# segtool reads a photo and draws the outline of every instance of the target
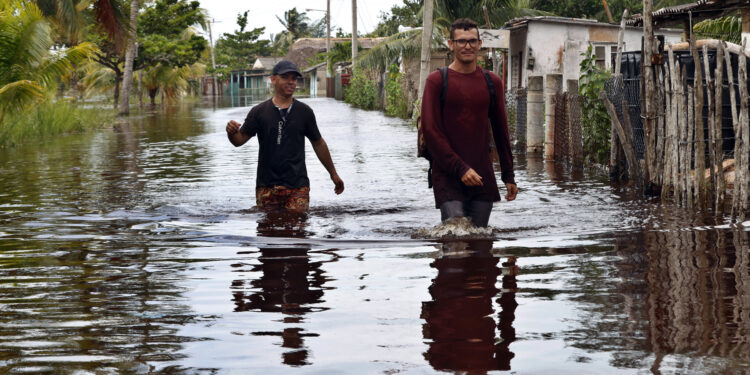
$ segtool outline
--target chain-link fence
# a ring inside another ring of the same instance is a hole
[[[555,160],[559,162],[565,162],[575,168],[580,168],[583,164],[583,145],[580,100],[580,96],[576,93],[566,93],[558,93],[555,98],[555,116],[554,139],[554,152]]]
[[[507,94],[506,99],[511,137],[515,144],[517,150],[526,150],[526,88],[513,88]]]

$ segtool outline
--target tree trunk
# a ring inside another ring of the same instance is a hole
[[[120,82],[121,84],[123,78],[123,74],[121,71],[117,70],[115,72],[115,83],[114,96],[113,107],[114,109],[118,109],[119,100],[120,88]]]
[[[150,99],[152,108],[153,107],[155,107],[155,98],[159,90],[158,88],[154,89],[149,89],[148,92]]]
[[[126,50],[124,73],[122,89],[120,101],[119,115],[127,115],[129,112],[129,101],[132,84],[133,66],[135,55],[135,48],[137,24],[138,13],[139,7],[138,0],[131,0],[130,11],[130,25],[132,34],[128,41],[127,52]]]
[[[431,51],[431,46],[433,23],[433,0],[424,0],[423,11],[423,23],[421,47],[420,68],[420,78],[418,90],[418,96],[419,102],[421,102],[427,75],[430,73]]]

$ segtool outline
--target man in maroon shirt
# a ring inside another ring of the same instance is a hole
[[[476,226],[487,227],[493,202],[501,200],[490,156],[488,123],[491,124],[493,137],[500,161],[501,177],[507,188],[506,200],[511,201],[515,199],[518,191],[514,178],[513,161],[506,115],[503,83],[497,75],[490,73],[496,94],[493,114],[489,113],[491,98],[483,70],[477,66],[478,53],[482,45],[477,24],[469,19],[463,18],[455,21],[450,28],[449,46],[454,55],[454,61],[447,67],[448,85],[444,103],[441,108],[442,76],[437,70],[427,77],[423,96],[421,116],[425,143],[433,161],[433,182],[436,207],[440,209],[442,221],[459,216],[469,217]]]

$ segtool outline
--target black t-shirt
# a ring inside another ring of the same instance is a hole
[[[284,186],[294,188],[309,186],[305,162],[305,136],[313,143],[321,138],[313,111],[309,106],[294,99],[289,110],[285,110],[282,118],[282,112],[270,99],[252,107],[239,131],[251,137],[258,135],[259,153],[257,171],[256,187]]]

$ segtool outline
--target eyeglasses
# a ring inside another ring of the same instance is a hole
[[[473,39],[452,39],[453,43],[455,43],[459,48],[465,47],[467,43],[472,47],[476,47],[478,44],[480,40],[475,38],[471,38]]]

